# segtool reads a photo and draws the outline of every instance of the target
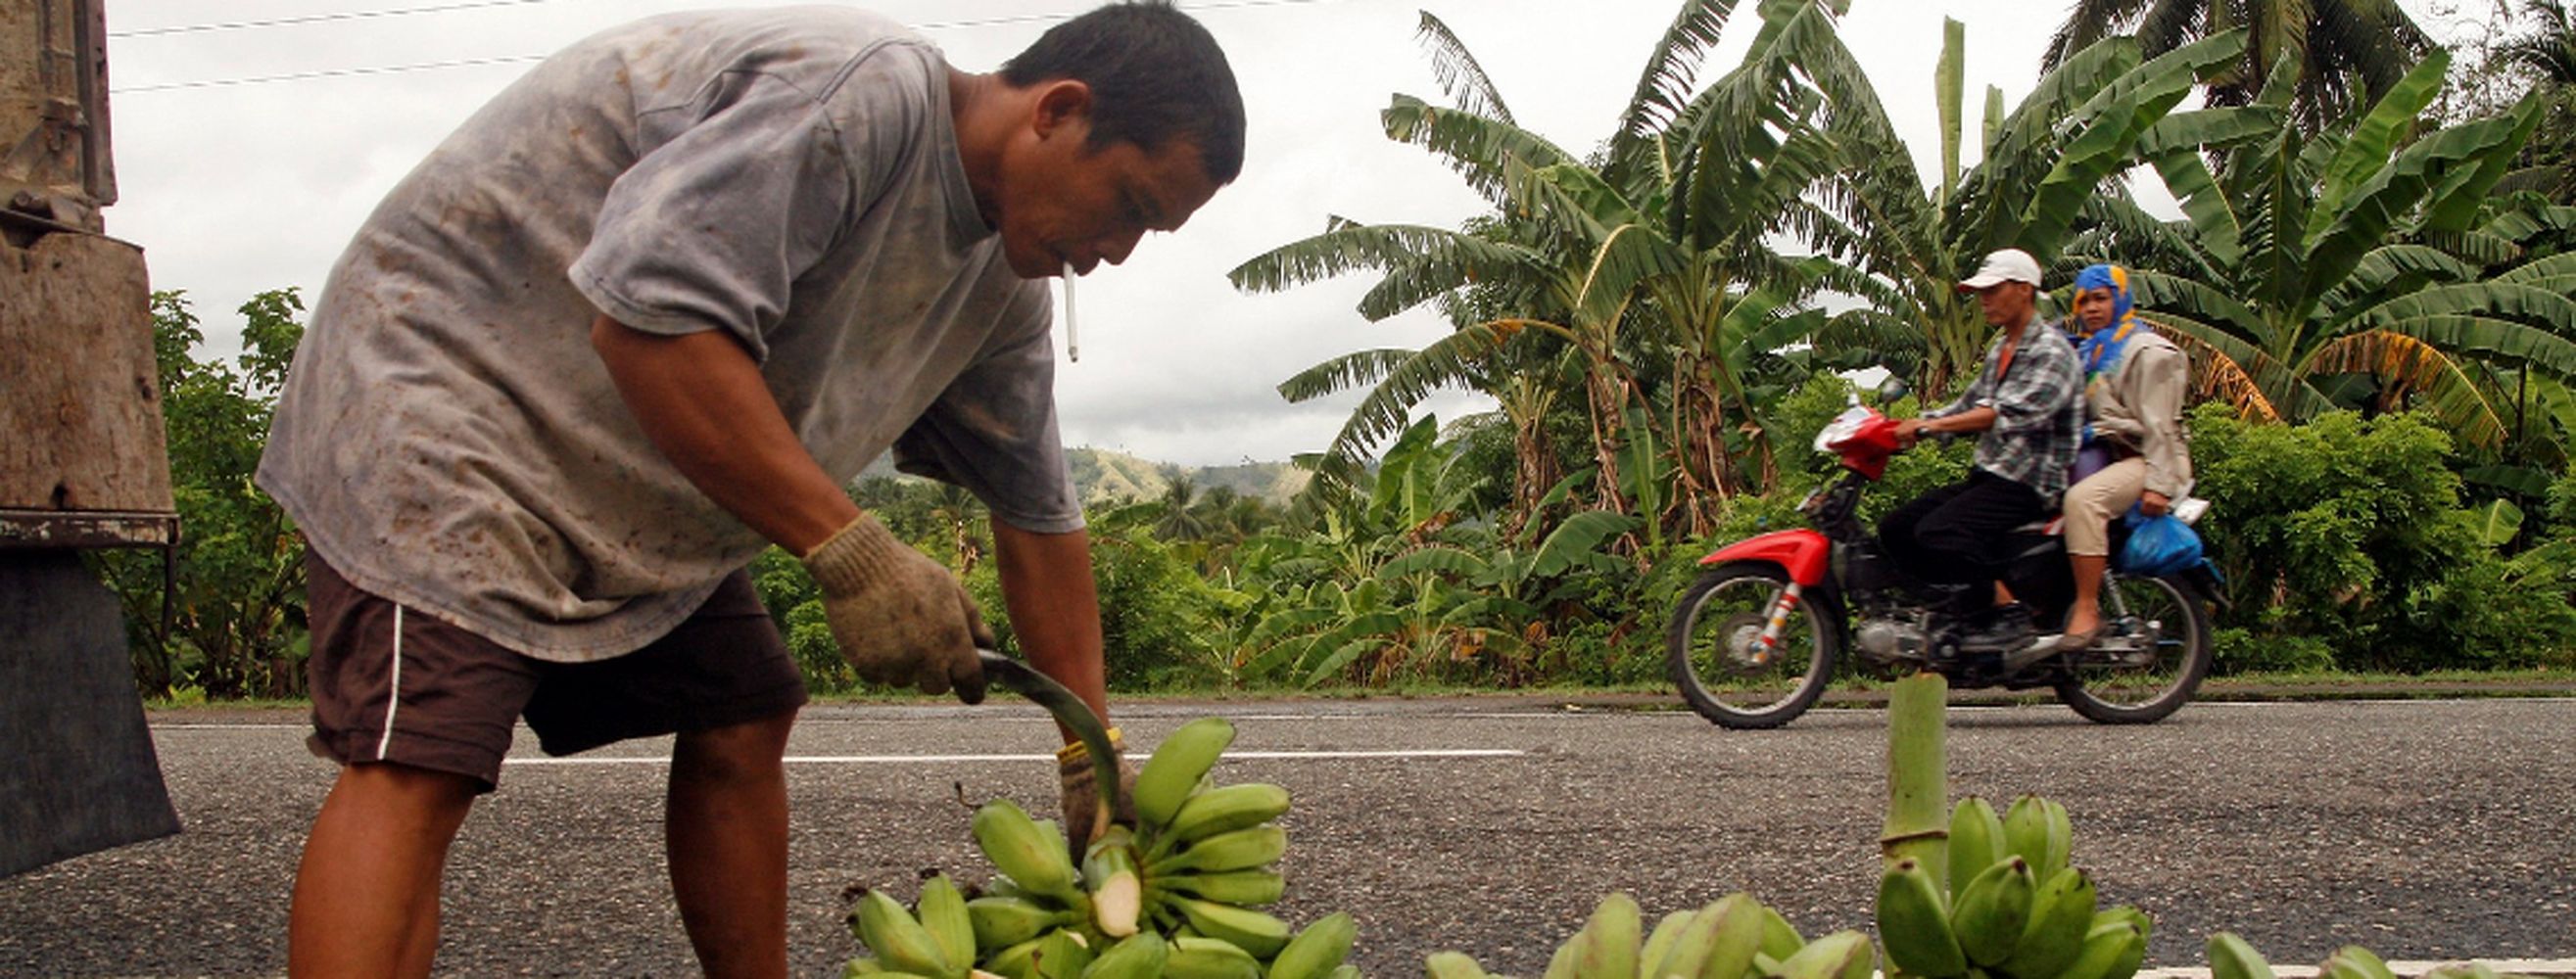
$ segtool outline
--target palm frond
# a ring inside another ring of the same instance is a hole
[[[1428,10],[1422,10],[1416,36],[1430,56],[1435,79],[1463,111],[1509,124],[1515,121],[1499,91],[1478,61],[1446,24]]]

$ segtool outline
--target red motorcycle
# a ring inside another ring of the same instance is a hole
[[[2056,650],[2053,629],[1999,648],[1972,645],[1969,621],[1941,610],[1957,607],[1962,588],[1925,584],[1897,567],[1856,513],[1863,488],[1880,477],[1898,447],[1895,422],[1856,401],[1814,440],[1817,450],[1840,455],[1843,475],[1806,498],[1799,507],[1814,529],[1782,530],[1736,542],[1700,560],[1705,573],[1684,593],[1667,631],[1669,674],[1692,709],[1728,728],[1759,729],[1784,725],[1812,706],[1826,689],[1846,648],[1871,672],[1893,676],[1927,669],[1943,673],[1955,687],[2047,688],[2086,719],[2113,724],[2153,723],[2187,703],[2212,663],[2211,628],[2206,603],[2219,592],[2207,565],[2159,578],[2106,574],[2100,597],[2105,626],[2090,648],[2067,654]],[[2054,520],[2014,530],[2004,582],[2043,625],[2061,621],[2074,596],[2072,573]],[[2114,520],[2112,550],[2117,554],[2125,531]]]

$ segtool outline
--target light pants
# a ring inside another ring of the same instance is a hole
[[[2122,515],[2142,497],[2147,471],[2147,461],[2141,456],[2121,460],[2102,469],[2073,486],[2066,492],[2063,509],[2064,519],[2063,537],[2068,554],[2108,557],[2108,522]]]

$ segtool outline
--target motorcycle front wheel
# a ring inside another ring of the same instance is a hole
[[[2121,621],[2152,642],[2132,651],[2114,652],[2100,648],[2072,654],[2066,667],[2069,675],[2054,688],[2059,699],[2082,716],[2104,724],[2144,724],[2159,721],[2187,703],[2212,665],[2212,630],[2205,603],[2194,587],[2178,577],[2120,578],[2105,584],[2117,588],[2128,613]]]
[[[1825,690],[1839,650],[1839,612],[1810,600],[1798,601],[1788,612],[1774,646],[1760,642],[1770,614],[1791,582],[1783,569],[1771,564],[1739,563],[1720,566],[1702,575],[1682,596],[1667,630],[1668,673],[1685,700],[1699,715],[1731,729],[1766,729],[1781,726],[1810,708]]]

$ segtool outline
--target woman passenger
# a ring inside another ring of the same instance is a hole
[[[2136,318],[2126,268],[2098,263],[2083,270],[2076,279],[2076,313],[2085,336],[2078,342],[2088,423],[2083,434],[2086,447],[2106,449],[2112,462],[2069,488],[2064,503],[2064,539],[2072,563],[2076,593],[2059,641],[2060,650],[2088,648],[2103,628],[2098,596],[2109,556],[2108,524],[2135,504],[2148,517],[2160,516],[2192,487],[2192,470],[2181,419],[2188,375],[2186,356],[2170,341]]]

